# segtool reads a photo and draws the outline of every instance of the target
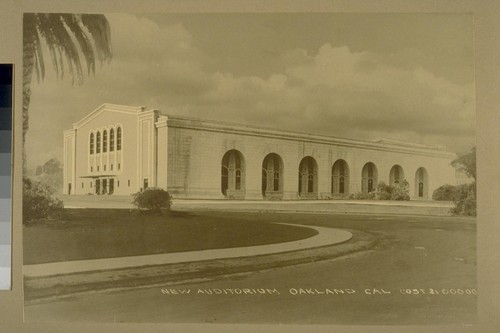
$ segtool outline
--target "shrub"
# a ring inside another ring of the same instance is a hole
[[[391,186],[391,200],[403,201],[407,201],[410,200],[409,187],[409,183],[405,180],[404,180],[398,184]]]
[[[61,200],[52,197],[54,190],[48,186],[40,182],[32,180],[28,178],[23,178],[23,223],[28,224],[35,220],[50,217],[59,212],[63,209],[63,203]]]
[[[401,183],[392,186],[388,185],[383,182],[379,182],[375,190],[369,193],[358,192],[350,195],[349,198],[352,199],[362,200],[364,199],[387,200],[410,200],[409,189],[409,184],[405,179]]]
[[[475,182],[470,184],[465,184],[457,186],[455,196],[453,201],[455,205],[455,207],[451,209],[451,214],[457,215],[476,216],[477,213],[476,208],[476,186]]]
[[[442,201],[453,201],[455,198],[456,193],[457,195],[457,186],[446,184],[445,184],[436,189],[433,193],[432,198],[433,200]]]
[[[383,182],[379,182],[376,188],[373,193],[374,193],[374,198],[377,200],[389,200],[391,197],[392,187],[388,185]]]
[[[143,191],[137,192],[134,196],[133,204],[140,210],[146,211],[151,213],[156,214],[166,213],[170,211],[172,200],[170,194],[166,191],[160,188],[148,188]]]
[[[351,199],[359,200],[374,199],[374,192],[366,193],[361,192],[357,192],[352,194],[348,197]]]

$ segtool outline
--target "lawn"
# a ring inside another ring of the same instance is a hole
[[[24,264],[33,264],[73,260],[117,257],[179,252],[269,244],[297,240],[313,236],[317,233],[314,229],[269,223],[245,218],[239,218],[238,214],[214,213],[206,214],[200,213],[174,212],[167,216],[156,216],[133,213],[125,209],[66,209],[57,220],[41,220],[29,226],[25,226],[23,232]]]

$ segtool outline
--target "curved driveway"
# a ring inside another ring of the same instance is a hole
[[[350,232],[338,229],[312,226],[307,226],[292,224],[296,226],[310,228],[317,230],[318,234],[308,238],[295,241],[273,244],[243,247],[172,253],[149,255],[87,260],[79,260],[53,263],[26,265],[23,268],[24,275],[28,277],[38,277],[95,271],[99,271],[126,268],[187,262],[191,262],[208,260],[254,256],[287,252],[300,250],[336,244],[344,242],[352,238],[352,234]]]

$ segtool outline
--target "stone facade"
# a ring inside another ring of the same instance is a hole
[[[64,194],[102,194],[129,195],[147,187],[159,187],[167,189],[175,198],[246,199],[262,200],[324,199],[342,197],[358,192],[367,192],[375,188],[378,182],[393,184],[406,179],[410,186],[410,193],[413,198],[430,198],[435,189],[444,184],[456,184],[455,170],[449,163],[457,156],[441,148],[386,140],[372,141],[355,140],[283,131],[221,122],[164,115],[160,111],[143,108],[104,104],[74,125],[72,129],[64,132]],[[97,154],[98,134],[100,148]],[[121,144],[118,150],[118,139]]]

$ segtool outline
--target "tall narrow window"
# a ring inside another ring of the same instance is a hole
[[[314,173],[312,172],[314,169],[313,159],[309,159],[308,162],[308,170],[310,170],[310,172],[308,174],[308,192],[311,193],[313,192],[314,182]]]
[[[279,191],[280,189],[280,173],[279,171],[275,171],[274,174],[273,185],[273,191]]]
[[[103,151],[104,153],[107,152],[107,133],[106,129],[103,133]]]
[[[237,169],[236,171],[235,186],[235,190],[240,190],[241,188],[241,170]]]
[[[117,130],[117,151],[120,151],[122,148],[122,132],[121,127],[118,127]]]
[[[279,191],[280,189],[280,185],[281,161],[280,157],[277,155],[273,155],[272,157],[272,161],[273,167],[272,165],[273,171],[273,191]]]
[[[428,176],[427,172],[425,168],[422,167],[417,170],[415,177],[415,195],[420,198],[427,198],[428,194]]]
[[[106,131],[105,130],[102,134],[102,152],[105,153],[108,151],[108,132]]]
[[[91,133],[90,138],[90,154],[94,154],[94,133]]]
[[[114,151],[114,145],[115,141],[114,134],[114,129],[110,129],[110,147],[109,151],[112,152]]]
[[[109,179],[109,189],[108,194],[113,194],[114,192],[114,179],[110,178],[112,179]]]
[[[262,170],[262,195],[264,196],[266,195],[267,185],[267,171],[264,167]]]
[[[101,151],[101,136],[100,132],[97,132],[96,137],[96,153],[100,153]]]
[[[308,188],[308,193],[312,193],[313,192],[314,178],[313,174],[309,174],[308,177],[308,185],[307,190]]]
[[[227,195],[227,190],[229,186],[229,180],[228,182],[229,176],[229,171],[227,166],[223,165],[221,168],[221,191],[223,195]]]

